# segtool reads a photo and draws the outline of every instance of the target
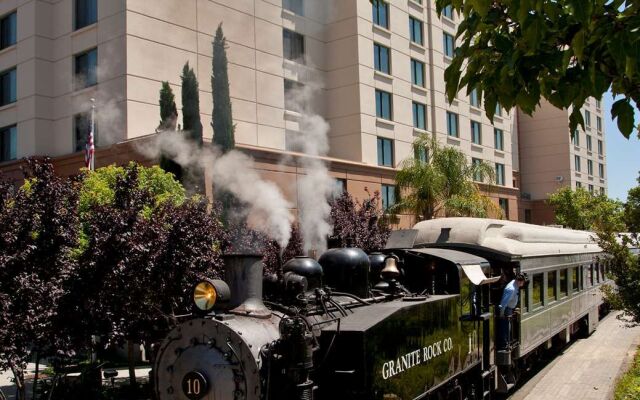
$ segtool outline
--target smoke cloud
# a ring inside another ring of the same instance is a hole
[[[290,239],[290,226],[293,220],[293,216],[290,211],[291,205],[285,198],[275,183],[263,180],[255,170],[253,159],[240,151],[233,150],[223,155],[216,147],[199,147],[185,138],[185,133],[168,131],[155,135],[150,142],[138,146],[138,152],[150,158],[158,158],[162,155],[167,156],[183,167],[188,168],[199,168],[205,171],[211,171],[213,183],[215,187],[233,194],[246,207],[238,213],[246,213],[250,226],[276,241],[284,248]]]
[[[329,131],[329,124],[319,115],[312,111],[312,101],[317,97],[313,94],[320,89],[311,85],[305,85],[293,90],[289,95],[288,101],[296,105],[296,109],[302,114],[299,121],[300,131],[294,142],[294,147],[310,157],[301,157],[298,162],[305,169],[305,174],[299,178],[298,203],[300,227],[303,239],[305,253],[313,249],[321,253],[327,249],[327,237],[332,233],[332,226],[330,222],[330,206],[329,202],[335,191],[335,180],[331,177],[326,162],[321,157],[326,156],[329,150],[329,144],[327,135]]]

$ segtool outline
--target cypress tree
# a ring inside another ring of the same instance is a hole
[[[158,129],[160,131],[175,131],[178,116],[177,109],[173,92],[168,82],[162,82],[162,87],[160,91],[159,103],[160,107],[160,114],[161,120]]]
[[[203,140],[202,129],[203,131],[200,115],[198,82],[194,71],[187,62],[184,67],[181,77],[182,80],[183,128],[187,133],[188,139],[192,140],[202,146]]]
[[[177,109],[175,102],[175,97],[171,88],[168,82],[162,82],[162,85],[159,96],[160,114],[161,119],[157,130],[161,133],[167,131],[175,131],[178,116]],[[163,154],[160,158],[160,167],[165,171],[173,174],[177,180],[182,181],[182,175],[183,175],[181,166]]]
[[[226,39],[223,32],[221,23],[217,29],[213,44],[212,76],[211,81],[213,97],[212,128],[213,126],[213,143],[226,153],[235,146],[234,133],[235,128],[232,119],[232,108],[230,98],[226,48]]]

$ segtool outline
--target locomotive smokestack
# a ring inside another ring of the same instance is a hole
[[[230,310],[231,313],[260,318],[269,318],[271,313],[265,306],[262,301],[263,269],[262,257],[258,255],[233,254],[224,256],[225,264],[225,279],[229,286],[231,291]]]

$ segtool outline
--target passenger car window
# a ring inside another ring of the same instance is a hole
[[[559,280],[560,286],[560,290],[559,297],[562,298],[567,296],[568,294],[568,269],[564,269],[559,272],[560,274]]]
[[[551,302],[557,300],[556,281],[557,283],[557,271],[549,271],[547,274],[547,299]]]
[[[572,280],[572,293],[575,293],[579,291],[579,277],[578,268],[574,267],[575,268],[571,268]]]
[[[532,280],[532,310],[542,306],[543,292],[543,274],[534,274]]]

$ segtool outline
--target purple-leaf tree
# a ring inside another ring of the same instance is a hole
[[[380,194],[377,190],[370,198],[360,202],[356,200],[347,192],[336,198],[332,204],[330,216],[333,227],[333,233],[329,241],[331,247],[358,247],[368,253],[379,250],[383,248],[390,234],[390,228],[383,218],[383,213],[381,207],[381,201]]]
[[[35,352],[36,360],[67,348],[64,337],[56,327],[55,323],[59,309],[58,305],[63,293],[63,282],[74,270],[76,264],[71,253],[77,244],[78,224],[77,210],[78,197],[77,182],[55,176],[51,163],[47,159],[39,161],[30,159],[24,171],[26,182],[19,190],[6,182],[0,183],[0,370],[12,369],[17,389],[17,399],[23,400],[27,398],[24,376],[24,367]]]

